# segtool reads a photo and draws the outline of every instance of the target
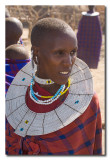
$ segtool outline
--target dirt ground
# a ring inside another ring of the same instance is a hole
[[[102,124],[103,129],[102,132],[102,153],[104,156],[105,152],[105,37],[103,34],[103,38],[101,50],[100,60],[98,66],[98,68],[96,69],[91,69],[91,71],[93,78],[94,90],[97,94],[99,98],[100,108],[101,108]],[[22,37],[23,41],[25,46],[29,52],[30,53],[31,46],[30,41],[28,38],[28,29],[24,29]]]

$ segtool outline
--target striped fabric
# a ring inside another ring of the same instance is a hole
[[[8,89],[15,76],[19,70],[27,64],[30,60],[31,59],[23,60],[14,60],[6,59],[5,68],[6,66],[5,70],[5,74],[6,84],[6,93]]]
[[[78,42],[78,46],[77,57],[81,59],[87,63],[89,67],[90,68],[97,68],[98,66],[99,59],[100,55],[101,46],[102,42],[102,34],[99,18],[98,16],[82,16],[82,17],[79,23],[77,36]]]
[[[30,136],[22,137],[14,133],[14,130],[10,125],[6,119],[6,154],[9,155],[101,155],[102,153],[102,132],[101,117],[99,104],[98,99],[96,94],[94,94],[90,104],[84,113],[80,116],[74,121],[65,127],[57,131],[44,135]]]

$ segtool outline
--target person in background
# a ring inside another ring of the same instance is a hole
[[[15,45],[10,45],[10,46],[6,48],[6,62],[5,67],[6,67],[5,71],[6,79],[6,93],[8,89],[15,76],[19,70],[23,67],[30,61],[30,57],[29,53],[24,46],[23,46],[19,44],[13,44]]]
[[[16,44],[17,44],[23,32],[23,26],[21,22],[21,21],[16,18],[12,17],[9,17],[5,19],[6,26],[5,30],[6,28],[6,48],[11,45]]]
[[[90,69],[91,68],[96,69],[98,66],[98,64],[100,56],[102,40],[102,31],[99,18],[99,12],[95,12],[95,6],[91,6],[93,5],[89,6],[88,7],[89,10],[86,12],[82,12],[82,17],[79,23],[78,28],[77,36],[78,42],[78,46],[77,57],[81,59],[85,62],[86,62]]]

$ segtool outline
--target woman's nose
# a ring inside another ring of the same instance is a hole
[[[70,55],[66,55],[64,58],[63,64],[66,66],[69,66],[69,68],[72,64],[73,59]]]

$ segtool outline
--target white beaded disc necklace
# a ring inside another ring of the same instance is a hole
[[[74,65],[73,65],[70,77],[71,83],[69,90],[69,94],[68,95],[64,101],[60,106],[53,110],[45,113],[37,113],[29,109],[25,101],[25,97],[27,89],[31,82],[32,76],[32,67],[31,62],[30,62],[21,69],[17,74],[11,84],[8,90],[6,97],[6,115],[7,119],[11,126],[15,129],[15,133],[23,137],[27,135],[31,136],[48,134],[58,130],[66,126],[72,122],[77,118],[82,115],[87,108],[90,103],[93,96],[93,83],[91,74],[87,65],[81,60],[77,58],[76,59]]]

